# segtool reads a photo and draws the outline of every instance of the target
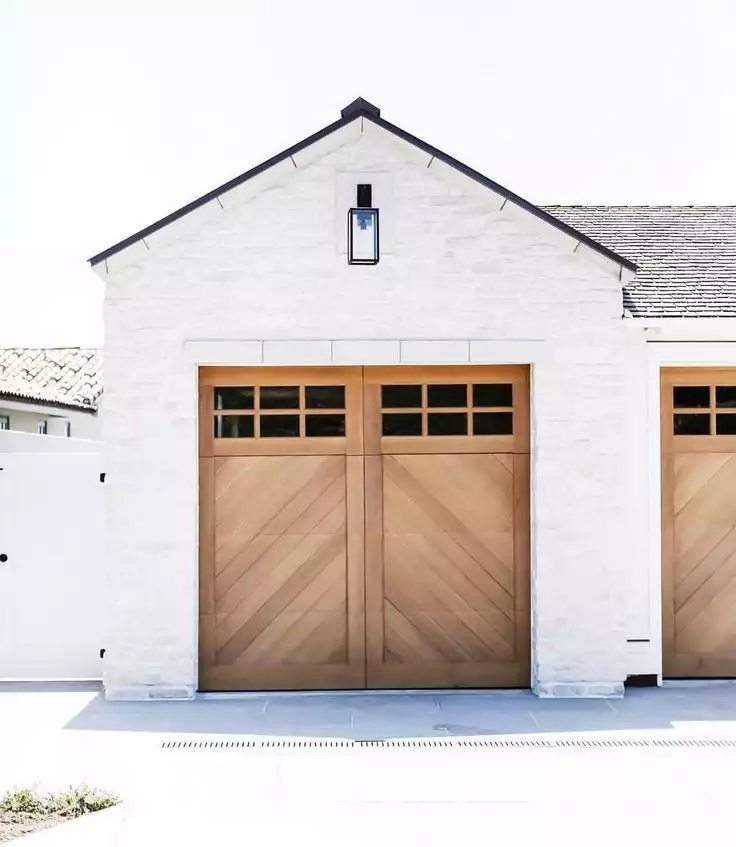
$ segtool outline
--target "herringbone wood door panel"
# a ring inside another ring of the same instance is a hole
[[[368,682],[370,687],[516,686],[529,684],[528,526],[524,516],[528,511],[528,457],[523,455],[433,455],[366,457],[367,503],[377,504],[368,510],[367,596]]]
[[[696,452],[664,455],[663,509],[665,513],[663,554],[664,568],[664,669],[666,675],[707,677],[736,676],[736,515],[736,456],[728,453]]]
[[[203,460],[203,473],[211,472],[214,507],[212,516],[213,546],[210,570],[203,570],[204,596],[201,619],[201,683],[203,688],[232,689],[313,687],[351,687],[364,685],[363,640],[362,567],[359,561],[351,571],[348,565],[347,523],[349,509],[358,507],[362,521],[362,490],[355,504],[348,495],[348,476],[358,473],[355,481],[362,489],[360,458],[340,456],[266,456],[262,457],[234,457]]]
[[[200,684],[204,690],[527,685],[529,681],[529,476],[528,369],[479,367],[415,368],[205,368],[200,371]]]

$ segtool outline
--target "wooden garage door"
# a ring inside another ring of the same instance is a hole
[[[365,368],[367,681],[368,687],[490,687],[529,685],[529,480],[528,385],[526,368],[479,368],[389,369]]]
[[[363,687],[365,682],[363,528],[362,385],[359,369],[228,369],[202,369],[200,400],[200,688],[207,690],[330,688]]]
[[[525,368],[448,368],[202,369],[200,404],[200,687],[204,689],[504,686],[529,684],[528,376]]]
[[[736,370],[692,369],[663,369],[662,381],[663,641],[664,675],[678,677],[736,677],[736,466]]]

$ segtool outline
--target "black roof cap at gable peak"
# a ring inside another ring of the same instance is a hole
[[[341,110],[341,118],[294,145],[139,231],[93,256],[88,261],[93,266],[189,213],[277,164],[285,160],[352,122],[359,117],[366,118],[376,125],[429,154],[431,158],[443,162],[496,193],[611,260],[632,271],[638,270],[635,263],[613,251],[537,206],[519,196],[465,164],[380,117],[380,109],[360,96]]]
[[[374,117],[380,117],[380,108],[361,97],[353,101],[341,110],[341,115],[343,119],[351,119],[360,115],[370,115]]]

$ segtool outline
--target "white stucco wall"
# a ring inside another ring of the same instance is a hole
[[[103,497],[101,445],[97,442],[0,431],[0,550],[8,559],[0,564],[0,679],[60,679],[101,678],[102,672],[100,649],[105,647],[106,623],[106,591],[104,561],[102,555]]]
[[[623,325],[620,268],[526,212],[367,122],[356,121],[330,138],[131,247],[97,266],[106,281],[106,386],[105,403],[107,555],[112,583],[105,684],[109,698],[191,696],[197,681],[197,364],[450,363],[529,363],[532,367],[532,527],[533,687],[542,695],[619,695],[628,669],[628,638],[649,634],[646,462],[646,364],[643,334]],[[349,183],[363,182],[368,174],[379,188],[383,254],[376,267],[348,267],[343,253]]]
[[[91,453],[102,456],[102,442],[98,440],[49,435],[42,435],[25,432],[2,430],[0,434],[0,454],[11,453],[66,453],[70,454],[79,453]],[[102,534],[102,525],[98,530]],[[101,513],[97,516],[102,519]]]
[[[99,414],[36,404],[13,402],[0,399],[0,416],[7,416],[10,420],[10,430],[20,432],[38,434],[38,423],[43,420],[48,421],[48,435],[65,436],[65,422],[69,421],[71,425],[71,438],[100,439],[102,428],[101,419]]]

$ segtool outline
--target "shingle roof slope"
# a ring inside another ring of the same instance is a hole
[[[624,307],[633,317],[736,317],[736,206],[545,206],[545,210],[609,248],[635,262],[639,267],[634,280],[624,288]]]
[[[102,390],[102,353],[96,349],[72,348],[0,348],[0,397],[45,403],[63,407],[96,410]]]

